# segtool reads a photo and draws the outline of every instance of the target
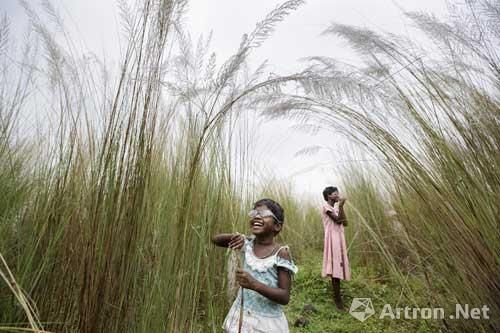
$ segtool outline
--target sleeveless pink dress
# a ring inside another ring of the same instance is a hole
[[[333,212],[337,217],[339,213],[338,208],[334,208],[330,204],[326,203],[322,207],[321,215],[324,227],[324,245],[323,256],[322,277],[331,277],[346,280],[351,280],[350,271],[343,225],[341,224],[337,224],[327,215],[327,211]]]

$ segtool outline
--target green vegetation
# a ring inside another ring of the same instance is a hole
[[[304,332],[323,332],[327,333],[340,332],[344,333],[359,332],[437,332],[440,323],[421,320],[399,320],[379,319],[380,311],[386,303],[394,307],[398,306],[404,308],[404,300],[402,296],[405,292],[404,288],[398,283],[380,277],[373,271],[364,267],[354,267],[352,281],[342,283],[345,304],[350,305],[353,297],[360,297],[371,298],[373,306],[376,312],[373,316],[363,322],[359,321],[346,312],[339,312],[336,308],[332,298],[333,293],[330,280],[320,277],[322,253],[316,250],[309,252],[299,263],[301,270],[294,282],[294,288],[292,294],[291,302],[287,308],[287,316],[290,322],[291,332],[297,333]],[[419,280],[414,278],[409,283],[413,289],[421,289],[420,299],[421,305],[426,304],[425,295]],[[300,317],[306,318],[309,322],[305,327],[295,327],[294,323]],[[304,305],[312,304],[317,311],[304,311]]]
[[[420,13],[406,14],[434,45],[431,53],[405,38],[342,25],[333,25],[324,33],[345,38],[365,62],[363,66],[346,68],[327,57],[313,57],[304,73],[262,79],[263,66],[249,75],[245,63],[252,50],[264,42],[275,26],[303,1],[286,1],[262,20],[251,33],[245,36],[235,54],[220,65],[202,37],[195,48],[188,34],[180,29],[185,1],[145,0],[132,8],[120,1],[126,45],[120,68],[116,73],[94,58],[82,57],[65,32],[56,10],[46,1],[42,12],[23,2],[33,28],[23,50],[12,49],[8,20],[0,21],[0,305],[0,331],[105,332],[218,332],[229,304],[225,294],[227,258],[209,244],[211,235],[220,231],[247,231],[245,212],[258,193],[274,198],[285,206],[287,223],[279,241],[290,245],[301,270],[296,280],[288,315],[292,324],[305,304],[312,303],[320,312],[309,315],[310,325],[294,332],[498,332],[499,320],[388,321],[371,318],[363,323],[333,310],[328,281],[320,278],[320,254],[322,235],[316,208],[294,196],[286,186],[271,182],[262,189],[244,186],[248,168],[245,133],[235,133],[233,127],[248,109],[263,109],[268,117],[288,117],[332,131],[341,131],[380,164],[369,169],[356,166],[343,170],[343,189],[349,198],[347,212],[350,222],[347,232],[354,280],[344,284],[347,305],[353,297],[371,297],[376,308],[385,303],[437,307],[452,304],[489,305],[493,314],[500,313],[500,231],[499,227],[500,177],[500,63],[496,46],[500,44],[498,5],[486,0],[471,2],[455,10],[449,24]],[[35,130],[23,127],[23,113],[32,110],[48,112]],[[290,82],[297,85],[295,95],[288,94]]]
[[[425,283],[430,307],[439,307],[443,304],[472,304],[477,307],[487,304],[493,313],[499,313],[500,278],[499,265],[500,260],[499,225],[500,156],[499,57],[496,45],[500,43],[498,6],[488,1],[478,1],[455,7],[450,22],[441,22],[437,18],[421,13],[406,13],[415,26],[429,38],[430,45],[424,49],[407,38],[334,23],[324,34],[344,38],[365,63],[358,67],[346,67],[329,57],[312,57],[310,65],[299,80],[304,94],[271,96],[267,101],[268,114],[273,117],[285,116],[328,130],[339,131],[352,139],[374,159],[380,161],[376,168],[346,171],[345,184],[348,194],[353,198],[350,213],[360,224],[359,240],[369,244],[369,254],[363,259],[367,265],[381,265],[404,286],[407,274],[415,274]],[[498,331],[500,322],[493,318],[489,320],[443,321],[443,327],[452,331]],[[417,303],[413,292],[407,296],[412,303]]]

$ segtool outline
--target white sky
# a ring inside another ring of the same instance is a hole
[[[408,35],[408,22],[403,19],[402,10],[431,12],[441,16],[447,8],[444,0],[311,0],[279,24],[274,35],[251,56],[251,64],[258,64],[267,58],[270,65],[268,69],[274,73],[285,74],[297,71],[301,68],[300,58],[311,56],[329,56],[350,63],[356,63],[354,55],[339,39],[319,35],[332,22],[342,23]],[[307,194],[317,200],[321,200],[321,191],[325,186],[339,184],[343,181],[335,173],[335,169],[348,165],[341,153],[348,144],[345,139],[333,133],[320,133],[315,136],[290,130],[291,121],[280,121],[263,124],[255,134],[257,138],[254,147],[259,169],[290,182],[299,195]],[[186,25],[195,40],[200,33],[206,35],[213,30],[212,48],[220,60],[232,55],[239,45],[242,35],[252,31],[256,23],[281,2],[276,0],[219,0],[215,1],[194,0],[190,2]],[[84,42],[86,47],[97,54],[111,58],[119,52],[119,19],[114,0],[53,0],[53,4],[64,14],[73,39]],[[0,11],[6,12],[11,18],[13,35],[21,34],[25,25],[25,17],[16,0],[1,0]],[[294,157],[298,150],[311,145],[324,145],[326,149],[314,156]],[[38,1],[28,0],[37,5]]]

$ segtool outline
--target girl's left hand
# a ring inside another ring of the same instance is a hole
[[[250,274],[242,269],[237,269],[236,274],[236,279],[241,287],[248,289],[255,289],[255,286],[257,282]]]

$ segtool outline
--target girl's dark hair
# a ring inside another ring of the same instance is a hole
[[[284,223],[284,210],[279,203],[271,199],[266,198],[264,199],[258,200],[258,201],[254,203],[254,210],[257,206],[261,206],[263,205],[267,206],[276,217],[279,221],[276,222],[283,223]]]
[[[323,191],[323,196],[325,201],[328,201],[328,195],[329,195],[339,190],[337,189],[339,188],[332,186],[327,186]]]

